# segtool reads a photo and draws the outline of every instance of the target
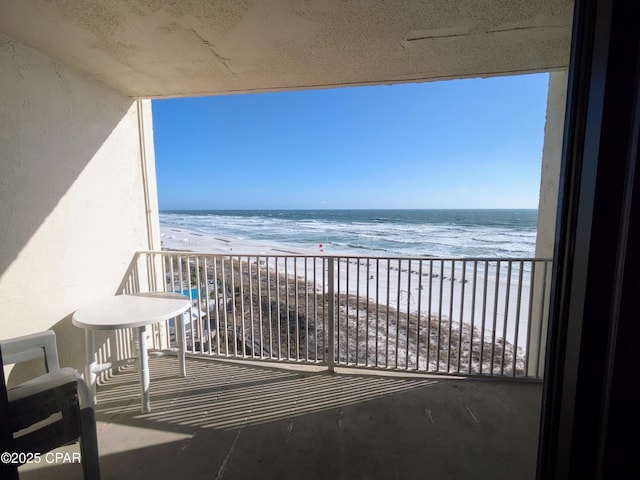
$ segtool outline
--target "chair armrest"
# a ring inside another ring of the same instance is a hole
[[[7,390],[8,399],[10,403],[39,393],[72,382],[76,382],[80,408],[94,408],[93,397],[88,386],[77,371],[70,367],[66,367],[40,376]]]
[[[2,360],[4,365],[18,363],[38,358],[43,358],[48,373],[59,369],[59,363],[57,351],[55,331],[49,330],[48,331],[2,340],[0,340],[0,345],[2,352]]]

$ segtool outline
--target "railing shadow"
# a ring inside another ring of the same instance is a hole
[[[188,362],[188,375],[185,379],[178,376],[177,360],[172,357],[159,357],[150,361],[152,410],[149,414],[141,414],[139,374],[134,366],[124,367],[103,382],[98,391],[96,420],[183,433],[188,433],[200,428],[230,430],[328,410],[402,392],[435,385],[438,381],[428,378],[406,378],[375,375],[331,374],[325,371],[305,372],[270,367],[240,365],[218,360],[190,358]]]

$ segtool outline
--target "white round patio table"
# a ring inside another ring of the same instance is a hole
[[[114,366],[112,363],[100,364],[96,363],[95,346],[95,330],[101,330],[134,329],[138,345],[138,355],[142,396],[142,412],[147,413],[151,411],[150,401],[148,355],[145,327],[166,320],[177,317],[190,308],[191,302],[188,297],[180,294],[159,292],[152,292],[127,295],[118,295],[97,301],[79,309],[72,316],[72,323],[76,326],[85,330],[85,338],[87,361],[85,373],[88,384],[95,396],[97,374]],[[180,376],[186,376],[184,352],[185,352],[184,321],[176,321],[177,352],[179,361]]]

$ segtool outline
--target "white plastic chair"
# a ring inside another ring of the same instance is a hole
[[[8,408],[15,452],[44,453],[56,448],[79,440],[82,464],[85,480],[96,480],[100,478],[93,397],[87,385],[76,370],[68,367],[60,369],[57,350],[55,332],[49,331],[4,340],[0,340],[3,365],[18,363],[34,359],[43,359],[47,373],[11,388],[7,388]]]

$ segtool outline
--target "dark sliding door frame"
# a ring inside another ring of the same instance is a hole
[[[640,478],[640,426],[639,422],[640,344],[640,172],[638,149],[640,129],[640,2],[636,0],[576,0],[565,127],[554,273],[537,472],[539,479]]]

